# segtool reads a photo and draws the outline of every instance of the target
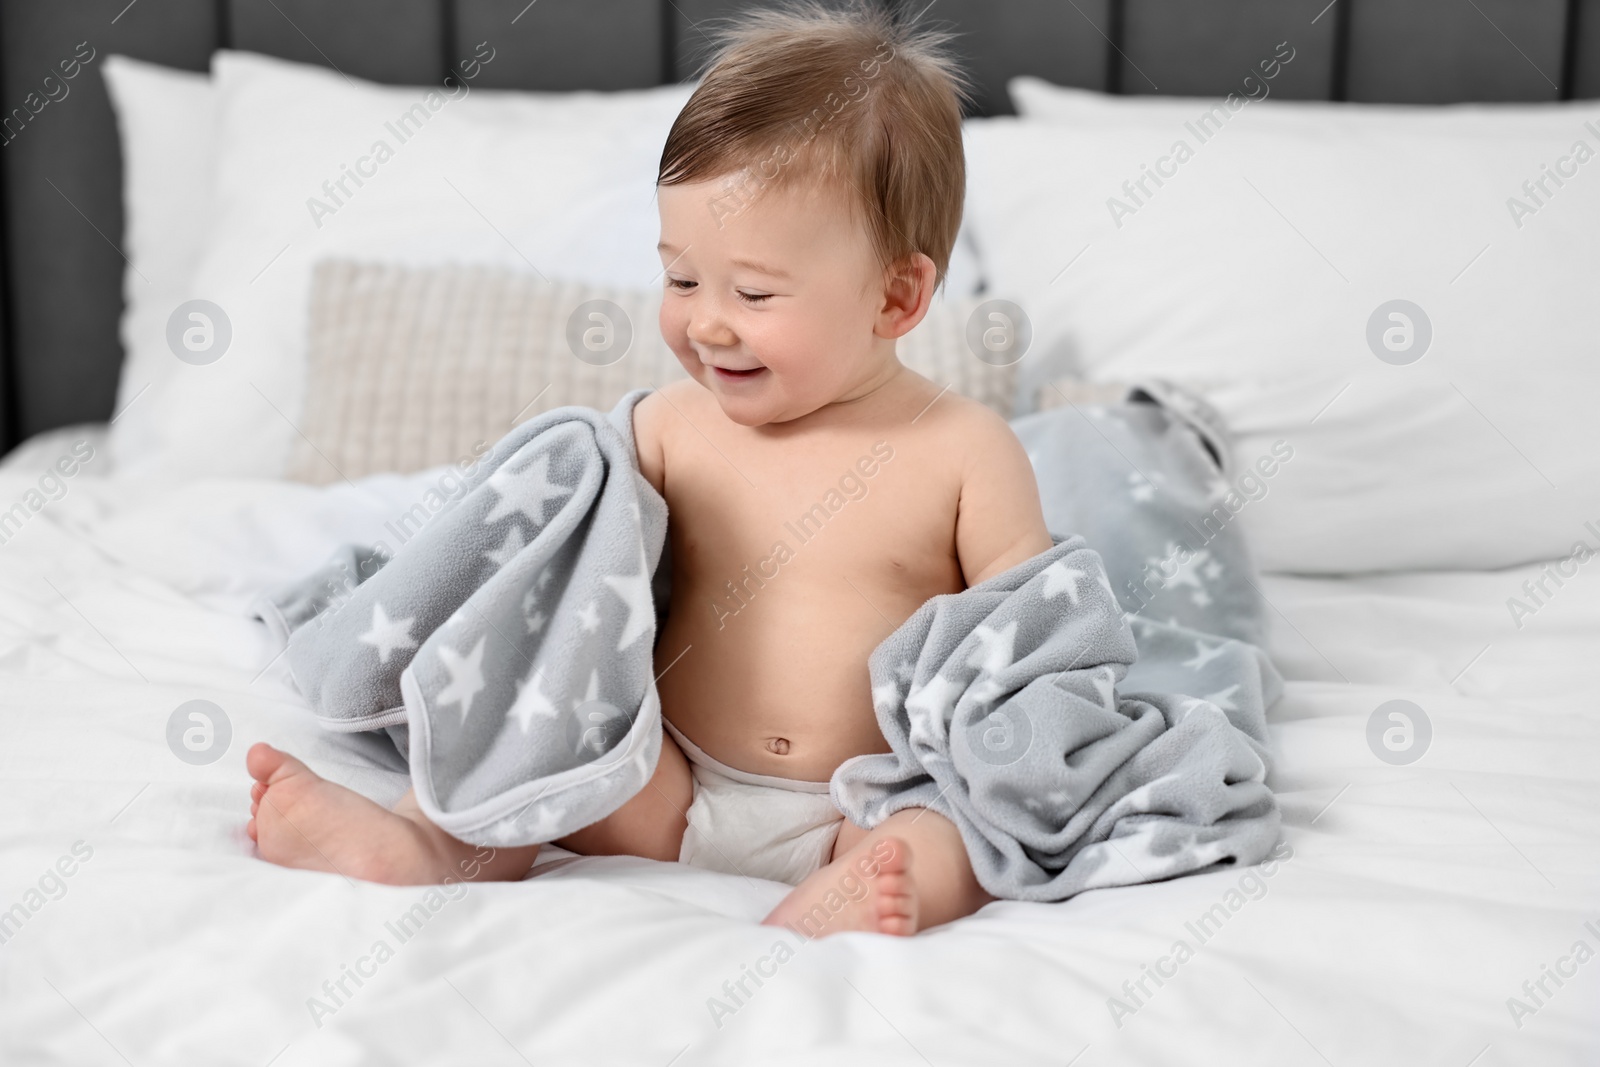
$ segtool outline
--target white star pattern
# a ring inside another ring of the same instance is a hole
[[[1042,572],[1045,579],[1045,583],[1041,595],[1043,599],[1052,599],[1064,592],[1067,594],[1070,606],[1078,607],[1080,596],[1078,589],[1078,581],[1088,576],[1086,572],[1065,566],[1064,562],[1058,560],[1050,565]]]
[[[576,710],[584,704],[599,699],[598,683],[598,669],[593,669],[584,697],[573,701],[573,710]]]
[[[1182,665],[1197,671],[1202,669],[1225,652],[1227,646],[1225,642],[1214,646],[1207,646],[1203,641],[1195,640],[1196,655],[1189,660],[1183,661]]]
[[[944,736],[947,716],[956,700],[956,685],[937,673],[927,684],[914,689],[908,694],[905,705],[911,716],[910,738],[913,744],[932,744]]]
[[[534,634],[540,632],[547,621],[546,617],[542,611],[535,611],[532,615],[525,618],[525,624],[528,635]]]
[[[907,696],[906,705],[908,709],[920,711],[929,716],[942,719],[954,704],[956,685],[937,673],[929,682],[912,690]]]
[[[534,802],[526,805],[516,813],[495,824],[489,831],[490,836],[502,843],[509,843],[515,838],[525,836],[537,838],[546,838],[554,834],[560,821],[564,816],[564,810],[546,805],[538,808],[532,812],[530,825],[524,829],[520,827],[520,821]]]
[[[591,633],[596,631],[600,624],[600,618],[595,601],[591,600],[583,609],[578,612],[578,618],[585,631]]]
[[[521,609],[524,614],[532,612],[537,602],[537,597],[534,589],[530,589],[525,592],[521,602]]]
[[[1211,557],[1207,550],[1191,553],[1187,561],[1177,563],[1181,555],[1179,546],[1175,543],[1169,542],[1162,557],[1146,557],[1147,568],[1153,568],[1163,580],[1163,588],[1173,588],[1181,585],[1201,589],[1201,583],[1195,571]],[[1171,577],[1167,577],[1167,568],[1176,562],[1176,572]]]
[[[542,591],[547,586],[551,576],[549,570],[547,569],[540,573],[536,581],[536,587]]]
[[[488,479],[488,484],[500,497],[483,521],[487,525],[511,515],[520,513],[530,520],[536,530],[544,524],[544,506],[548,502],[571,494],[572,489],[553,483],[549,480],[549,455],[539,455],[523,470],[511,473],[506,466],[499,467]]]
[[[526,544],[520,526],[513,524],[508,530],[505,540],[498,549],[485,550],[483,554],[498,566],[503,568]]]
[[[481,670],[486,638],[480,637],[470,653],[463,657],[458,651],[441,646],[438,651],[440,660],[450,675],[450,683],[438,692],[436,700],[440,705],[457,704],[461,707],[462,721],[466,719],[475,696],[485,688],[485,681]]]
[[[1204,589],[1200,589],[1191,595],[1191,602],[1197,606],[1202,607],[1208,606],[1211,602],[1211,597]]]
[[[874,710],[882,710],[893,707],[899,700],[899,687],[892,682],[884,685],[871,687]]]
[[[391,653],[397,650],[412,650],[418,646],[409,633],[415,621],[413,617],[390,621],[381,603],[375,603],[372,616],[372,629],[358,637],[358,641],[370,645],[377,650],[381,664],[386,664]]]
[[[908,661],[904,661],[897,665],[896,670],[896,675],[898,679],[909,683],[914,675],[914,665]]]
[[[1116,678],[1114,669],[1109,666],[1104,666],[1105,676],[1103,680],[1097,676],[1092,680],[1098,692],[1103,709],[1110,713],[1115,713],[1116,709],[1115,695],[1114,690]]]
[[[623,651],[641,636],[651,630],[654,624],[654,611],[649,570],[641,545],[639,561],[642,572],[635,576],[612,575],[604,578],[606,585],[623,600],[628,610],[628,617],[623,628],[616,651]]]
[[[1219,691],[1208,695],[1204,698],[1224,711],[1233,711],[1238,709],[1232,698],[1239,688],[1237,683]]]
[[[566,816],[565,810],[546,802],[533,813],[533,824],[528,831],[531,836],[547,841],[557,835],[562,821]]]
[[[1003,691],[1003,687],[994,680],[994,675],[984,674],[968,688],[968,693],[974,702],[980,705],[987,704],[996,699]]]
[[[502,844],[509,843],[513,838],[518,836],[517,820],[514,816],[496,824],[489,832],[494,839]]]
[[[559,709],[542,693],[542,680],[537,672],[518,686],[518,691],[509,713],[518,723],[523,733],[528,734],[536,717],[552,721],[556,720],[560,714]]]
[[[1208,580],[1214,580],[1222,574],[1224,568],[1220,562],[1216,560],[1210,560],[1203,569],[1203,573]]]
[[[980,645],[967,660],[967,666],[978,667],[981,672],[991,674],[996,673],[1011,665],[1014,660],[1014,643],[1018,625],[1016,619],[997,630],[985,624],[980,624],[972,631]]]

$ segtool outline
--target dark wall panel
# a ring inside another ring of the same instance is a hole
[[[1560,99],[1568,0],[1342,0],[1351,4],[1347,99],[1366,102],[1441,103],[1464,101],[1551,101]]]
[[[100,69],[106,56],[119,53],[175,67],[205,70],[217,36],[214,0],[153,0],[96,2],[0,4],[0,35],[5,55],[0,104],[10,121],[0,156],[5,202],[7,340],[14,424],[7,428],[10,442],[58,425],[110,416],[122,355],[117,333],[125,262],[120,251],[123,229],[119,152],[114,118]],[[47,91],[44,78],[62,75],[58,63],[72,58],[83,42],[96,56],[74,78]],[[32,114],[29,102],[49,99],[48,92],[59,96]]]
[[[350,76],[396,84],[434,83],[444,77],[445,53],[442,35],[442,8],[437,0],[228,0],[229,47],[335,68]]]
[[[1574,0],[1575,16],[1571,57],[1572,63],[1572,97],[1579,99],[1600,98],[1600,0]]]
[[[954,47],[975,83],[976,115],[1015,114],[1005,87],[1010,78],[1027,73],[1060,85],[1099,90],[1107,88],[1108,64],[1114,32],[1111,0],[1009,0],[942,0],[930,8],[927,0],[901,0],[900,9],[915,14],[927,8],[926,20],[944,24],[960,34]]]
[[[494,48],[494,57],[474,83],[476,87],[536,91],[560,91],[579,87],[610,91],[653,87],[668,81],[663,36],[663,3],[656,0],[517,0],[456,0],[454,41],[460,57],[470,56],[481,41]]]
[[[706,66],[715,48],[716,29],[744,11],[776,6],[774,0],[671,0],[666,43],[674,76],[672,80],[680,82],[694,80]],[[847,7],[850,0],[823,0],[829,7]],[[862,0],[889,9],[892,0]]]
[[[1123,93],[1192,96],[1258,95],[1264,91],[1285,99],[1329,99],[1333,93],[1339,11],[1326,0],[1220,0],[1202,5],[1189,0],[1126,0],[1118,85]],[[1289,63],[1273,65],[1279,56],[1293,56]],[[1276,74],[1263,83],[1263,74]],[[1246,87],[1245,78],[1256,78]]]

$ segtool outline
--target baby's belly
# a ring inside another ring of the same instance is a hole
[[[963,588],[958,575],[924,589],[854,578],[855,589],[836,571],[829,580],[781,571],[774,579],[747,593],[742,607],[724,587],[713,589],[691,580],[673,590],[672,606],[654,656],[664,715],[695,744],[720,761],[745,771],[811,781],[827,780],[842,761],[857,755],[891,751],[875,721],[867,661],[872,650],[931,596]]]

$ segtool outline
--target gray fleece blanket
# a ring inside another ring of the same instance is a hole
[[[552,841],[605,817],[644,787],[658,758],[663,733],[652,665],[653,642],[670,593],[666,504],[636,469],[631,410],[649,390],[636,390],[608,414],[570,406],[539,415],[500,441],[451,504],[390,559],[361,546],[344,546],[316,573],[265,593],[254,610],[285,642],[290,671],[322,725],[334,730],[388,730],[408,759],[419,806],[440,827],[470,844],[515,845]],[[1270,765],[1264,715],[1282,686],[1264,652],[1219,625],[1209,632],[1124,611],[1098,554],[1080,537],[1055,533],[1053,548],[971,589],[932,598],[871,654],[868,665],[877,720],[893,752],[848,759],[833,775],[830,797],[851,821],[869,828],[903,807],[931,807],[958,825],[984,889],[1004,899],[1061,900],[1085,889],[1155,881],[1228,863],[1257,863],[1277,841],[1279,810],[1265,780]],[[1131,540],[1160,543],[1173,535],[1159,520]],[[1093,490],[1087,464],[1075,465],[1074,478]]]

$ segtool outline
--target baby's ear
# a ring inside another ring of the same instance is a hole
[[[881,336],[892,339],[902,336],[910,331],[925,317],[934,292],[937,278],[937,267],[928,255],[913,251],[885,269],[883,302],[880,309],[876,331]]]

